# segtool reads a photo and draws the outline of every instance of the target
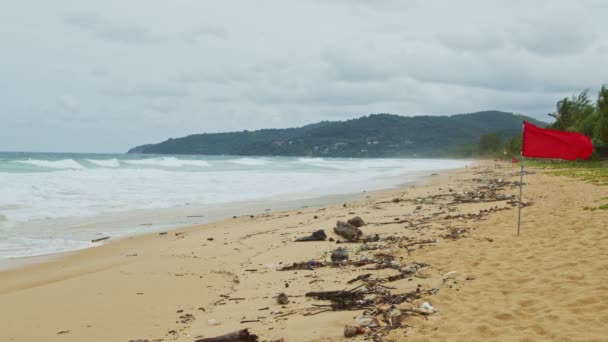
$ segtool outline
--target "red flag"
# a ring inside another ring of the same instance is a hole
[[[567,160],[586,159],[592,154],[593,146],[591,140],[586,136],[579,133],[571,132],[565,132],[540,128],[534,125],[524,121],[522,144],[522,156],[537,158],[558,158]]]

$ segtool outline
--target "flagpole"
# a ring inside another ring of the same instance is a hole
[[[519,204],[518,217],[518,221],[517,234],[519,237],[520,233],[521,211],[522,206],[522,202],[523,182],[524,162],[524,157],[522,154],[521,159],[520,182]]]

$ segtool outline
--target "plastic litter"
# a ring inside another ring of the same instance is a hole
[[[222,322],[216,319],[208,319],[207,324],[208,322],[208,325],[212,326],[221,325],[222,323]]]
[[[331,256],[331,260],[334,262],[346,261],[350,259],[349,258],[348,251],[344,248],[340,247],[332,252]]]
[[[412,309],[414,311],[425,315],[429,315],[434,313],[438,311],[438,310],[429,303],[425,301],[419,306]]]
[[[379,326],[379,323],[377,318],[369,315],[366,311],[364,313],[357,317],[356,320],[359,325],[366,327],[375,327]]]
[[[350,326],[345,326],[344,331],[344,337],[348,337],[346,338],[357,336],[355,335],[363,334],[365,333],[365,329],[360,327]]]

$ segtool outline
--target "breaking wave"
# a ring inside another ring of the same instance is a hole
[[[123,160],[123,162],[131,165],[152,166],[163,167],[167,167],[174,168],[187,166],[202,167],[207,167],[211,165],[209,162],[202,160],[198,160],[180,159],[173,157],[157,157],[159,158],[154,158],[134,160]]]
[[[54,161],[50,160],[43,160],[30,159],[26,160],[17,160],[13,162],[27,164],[43,168],[62,169],[83,169],[84,167],[79,163],[73,159],[67,159]]]

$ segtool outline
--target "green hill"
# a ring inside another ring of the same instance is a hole
[[[157,144],[141,145],[132,149],[127,153],[223,155],[263,156],[314,156],[337,157],[380,157],[445,156],[454,154],[460,147],[478,144],[481,134],[499,132],[505,140],[521,132],[523,119],[545,127],[547,124],[528,117],[497,111],[485,111],[476,113],[447,116],[423,116],[407,117],[389,114],[374,114],[351,120],[332,122],[326,121],[297,128],[277,129],[223,133],[197,134],[168,140]]]

